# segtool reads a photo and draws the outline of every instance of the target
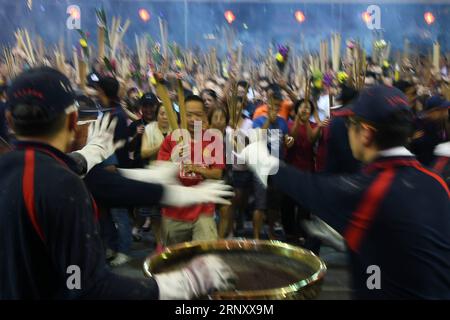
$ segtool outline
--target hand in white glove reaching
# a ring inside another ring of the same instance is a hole
[[[254,172],[263,184],[263,185],[267,187],[268,176],[276,174],[278,172],[279,164],[279,159],[270,155],[268,151],[267,145],[264,140],[259,140],[261,141],[254,142],[249,145],[239,154],[233,152],[237,158],[245,162],[250,169]]]
[[[205,296],[216,291],[228,291],[234,289],[237,277],[231,269],[223,260],[216,256],[212,255],[204,255],[193,259],[187,266],[178,271],[174,271],[160,274],[154,276],[159,288],[159,300],[185,300]]]
[[[208,180],[192,187],[188,187],[182,186],[178,178],[179,172],[179,164],[171,162],[160,161],[156,161],[146,169],[118,169],[120,174],[127,178],[143,182],[162,184],[164,188],[163,198],[161,200],[161,204],[169,206],[180,207],[184,207],[194,205],[200,203],[214,203],[227,205],[231,204],[230,200],[233,196],[232,187],[224,184],[223,181],[213,180]]]
[[[153,183],[167,185],[178,185],[179,183],[178,177],[179,173],[179,164],[174,163],[169,161],[155,161],[149,166],[145,169],[118,169],[119,173],[126,178],[148,183]]]
[[[232,205],[230,199],[233,197],[234,193],[231,186],[224,184],[223,181],[212,180],[208,180],[195,186],[189,187],[178,185],[164,185],[164,192],[163,197],[161,200],[161,204],[169,206],[180,207],[184,207],[194,205],[200,203],[213,203],[227,205]]]
[[[75,151],[84,157],[87,163],[87,173],[96,165],[102,162],[114,154],[116,150],[124,146],[125,141],[123,140],[114,143],[114,133],[117,123],[117,118],[114,118],[111,122],[111,117],[109,113],[103,115],[93,123],[90,125],[88,134],[87,143],[83,149]]]

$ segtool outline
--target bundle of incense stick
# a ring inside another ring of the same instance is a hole
[[[349,46],[349,43],[353,41],[351,40],[347,40],[346,45],[346,53],[345,60],[347,63],[351,63],[353,59],[353,48]]]
[[[186,53],[186,67],[189,72],[191,72],[193,70],[194,64],[194,60],[192,51],[188,50]]]
[[[334,72],[338,72],[339,70],[340,64],[340,60],[341,40],[341,35],[338,33],[332,35],[331,41],[332,59],[332,67]]]
[[[15,62],[15,58],[13,54],[9,48],[4,48],[3,52],[7,68],[8,78],[11,79],[16,77],[18,73],[18,71]]]
[[[435,41],[433,45],[433,69],[435,72],[439,72],[440,68],[440,46],[439,42]]]
[[[210,61],[211,71],[214,76],[215,76],[218,74],[217,65],[217,52],[215,47],[213,47],[211,48],[210,57]]]
[[[63,53],[57,48],[55,48],[54,52],[56,67],[61,73],[65,74],[66,70],[65,69],[65,62],[64,53]]]
[[[391,48],[391,44],[389,42],[386,47],[382,51],[382,59],[381,63],[383,63],[383,62],[388,60],[390,55]]]
[[[365,52],[358,43],[355,47],[354,54],[353,64],[352,69],[352,77],[354,88],[357,90],[361,90],[364,86],[365,82],[365,78],[367,69],[367,65]]]
[[[102,62],[103,62],[105,57],[108,57],[105,47],[106,45],[109,49],[110,47],[110,41],[107,21],[106,14],[103,8],[99,10],[96,10],[97,21],[98,31],[98,60]]]
[[[231,87],[231,93],[226,95],[227,99],[226,98],[228,110],[230,116],[232,128],[236,128],[237,125],[235,121],[236,120],[237,106],[238,101],[237,100],[237,84],[233,83]]]
[[[306,73],[305,78],[305,82],[304,97],[305,105],[309,105],[310,98],[311,94],[311,84],[310,77],[308,73]]]
[[[104,27],[100,26],[98,26],[98,60],[102,62],[105,57],[105,33],[106,31]]]
[[[223,32],[225,39],[227,49],[227,53],[230,55],[232,54],[233,46],[233,45],[235,41],[235,36],[234,32],[230,28],[224,27],[223,30]]]
[[[235,107],[236,111],[234,115],[233,124],[233,129],[236,130],[238,126],[240,118],[241,118],[243,109],[247,102],[247,96],[246,94],[243,98],[242,104],[241,102],[238,106],[237,97],[237,85],[236,87],[236,95],[235,99],[236,101],[236,105]],[[249,83],[248,82],[245,88],[245,92],[247,92],[249,87]]]
[[[86,89],[87,73],[87,64],[84,60],[80,59],[78,63],[79,63],[78,69],[78,73],[80,81],[80,89],[84,91]]]
[[[185,102],[184,90],[183,86],[182,81],[181,79],[177,79],[177,87],[178,103],[180,115],[180,124],[182,129],[187,129],[187,120]]]
[[[25,53],[27,63],[31,66],[35,65],[36,62],[33,47],[33,45],[30,39],[27,29],[19,29],[14,33],[17,43],[17,47]]]
[[[169,56],[168,49],[168,33],[167,22],[159,17],[158,20],[159,20],[160,32],[161,40],[161,44],[163,52],[164,64],[163,68],[163,72],[166,72],[168,68],[168,54]]]
[[[44,60],[45,54],[45,48],[43,39],[39,36],[37,38],[37,60],[38,62],[42,62]]]
[[[66,60],[65,55],[65,46],[64,39],[61,37],[59,40],[59,44],[58,49],[60,60],[60,64],[63,71],[60,71],[67,75],[66,72],[66,68],[65,64]]]
[[[177,116],[173,108],[172,103],[170,99],[169,93],[166,86],[161,83],[158,79],[155,87],[157,96],[160,98],[167,114],[168,119],[171,130],[175,130],[179,128],[178,125]]]
[[[238,44],[237,53],[237,70],[239,74],[240,75],[242,71],[243,51],[243,45],[240,41]]]
[[[78,50],[74,47],[72,51],[73,62],[75,70],[75,83],[80,84],[80,74],[79,61],[77,51]]]
[[[147,55],[147,38],[145,37],[139,38],[136,34],[135,36],[137,53],[140,70],[145,72],[145,68],[147,67],[148,56]]]
[[[328,59],[328,44],[326,40],[325,41],[321,41],[320,46],[320,60],[319,62],[320,66],[320,70],[323,74],[324,73],[327,71]]]
[[[119,66],[119,75],[124,79],[128,79],[130,74],[130,61],[127,55],[124,54],[119,60],[120,61]]]
[[[405,37],[404,44],[402,60],[403,63],[402,64],[408,63],[409,61],[409,47],[410,43],[408,39],[406,38]]]
[[[121,24],[121,18],[119,17],[120,18],[113,17],[112,24],[112,28],[109,33],[110,34],[111,48],[111,56],[110,54],[111,60],[115,58],[117,49],[128,29],[130,25],[131,22],[128,18],[123,26]]]
[[[320,57],[314,56],[310,54],[309,56],[310,64],[310,71],[314,72],[312,71],[320,70]]]

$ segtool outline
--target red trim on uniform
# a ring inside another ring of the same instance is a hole
[[[444,180],[437,174],[433,172],[428,170],[419,164],[420,165],[416,165],[415,168],[428,175],[432,177],[439,182],[446,191],[449,198],[450,198],[450,192],[448,187]]]
[[[352,110],[348,109],[344,109],[346,110],[342,110],[332,111],[332,115],[335,117],[347,117],[355,115],[355,114]]]
[[[443,172],[445,167],[449,161],[449,158],[447,157],[439,157],[437,160],[433,169],[440,174]]]
[[[92,204],[94,212],[95,221],[98,222],[100,217],[99,211],[95,201],[93,197],[91,195],[92,203]]]
[[[35,161],[35,151],[31,149],[25,149],[25,159],[23,177],[22,186],[23,190],[23,194],[26,210],[32,224],[35,230],[43,242],[45,238],[41,228],[37,221],[35,208],[34,189],[34,183]]]
[[[392,183],[396,171],[392,167],[380,173],[376,179],[370,186],[368,190],[363,197],[358,207],[354,212],[344,236],[350,249],[358,253],[358,251],[365,234],[374,218],[380,204]]]

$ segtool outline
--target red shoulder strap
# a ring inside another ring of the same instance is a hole
[[[370,186],[364,195],[359,205],[353,214],[348,227],[344,234],[344,236],[350,249],[356,252],[358,252],[362,241],[373,220],[381,202],[384,198],[392,183],[393,179],[395,176],[395,170],[393,167],[381,172]]]
[[[37,220],[35,208],[34,185],[35,163],[35,151],[32,149],[25,149],[25,158],[22,184],[23,194],[24,201],[27,213],[34,228],[41,240],[45,243],[45,238],[42,230]]]

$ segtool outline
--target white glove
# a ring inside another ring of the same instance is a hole
[[[301,221],[301,225],[308,235],[320,239],[323,244],[331,247],[335,249],[340,252],[346,252],[346,246],[344,238],[340,234],[321,219],[314,215],[309,219],[304,219]]]
[[[154,276],[159,288],[159,300],[186,300],[207,295],[215,291],[228,291],[234,289],[237,277],[231,269],[223,260],[216,256],[212,255],[204,255],[193,259],[187,266],[178,271],[159,274]]]
[[[117,118],[114,118],[111,122],[111,117],[109,113],[102,116],[90,125],[86,146],[82,149],[75,152],[78,153],[84,157],[87,163],[87,173],[96,165],[102,162],[114,154],[116,150],[124,146],[125,142],[122,140],[114,143],[114,133],[117,123]]]
[[[265,140],[259,140],[261,141],[254,142],[249,145],[239,154],[234,153],[237,158],[243,160],[247,165],[256,175],[258,177],[265,187],[267,187],[268,176],[276,174],[278,172],[279,164],[279,159],[270,155],[268,151],[267,144]]]
[[[149,183],[153,183],[167,185],[180,185],[178,178],[179,172],[179,164],[167,161],[155,161],[149,166],[145,169],[118,169],[119,173],[126,178],[143,182]]]
[[[208,180],[195,186],[187,187],[179,185],[164,185],[163,196],[161,200],[161,204],[169,206],[180,207],[185,207],[201,203],[213,203],[227,205],[231,205],[231,202],[225,198],[231,199],[233,197],[234,193],[231,186],[225,184],[221,181],[213,180]]]

